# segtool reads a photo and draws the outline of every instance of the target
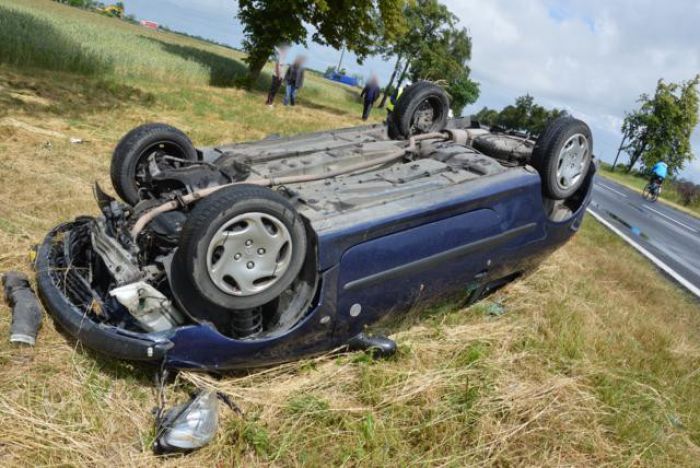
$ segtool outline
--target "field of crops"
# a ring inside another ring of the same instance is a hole
[[[234,86],[244,76],[245,68],[241,53],[231,49],[170,33],[152,30],[75,8],[71,8],[46,0],[0,0],[0,62],[28,69],[63,71],[96,77],[115,78],[122,82],[147,82],[223,87]],[[309,105],[361,112],[357,90],[331,83],[309,73],[310,77],[301,98],[306,100]],[[257,85],[260,90],[266,89],[270,76],[265,76]]]
[[[87,351],[64,336],[47,316],[35,349],[15,348],[8,343],[10,309],[0,304],[0,466],[484,466],[696,466],[700,455],[700,318],[698,303],[649,266],[642,257],[590,218],[586,220],[580,233],[532,274],[481,304],[466,309],[458,302],[413,312],[407,321],[387,330],[399,343],[399,355],[387,361],[374,361],[363,353],[332,355],[250,372],[215,377],[182,372],[168,391],[168,403],[184,400],[195,384],[227,392],[244,412],[243,416],[222,409],[220,430],[214,442],[193,455],[157,460],[149,450],[154,437],[152,409],[156,404],[152,369],[115,361]],[[243,66],[236,51],[171,34],[152,32],[120,21],[41,0],[0,0],[0,271],[20,270],[32,275],[28,252],[53,225],[82,214],[96,214],[91,185],[96,180],[111,190],[108,173],[111,152],[118,139],[132,127],[148,121],[163,121],[184,129],[198,145],[255,139],[274,133],[286,134],[360,124],[357,91],[310,76],[296,109],[263,106],[265,81],[252,91],[231,86]]]

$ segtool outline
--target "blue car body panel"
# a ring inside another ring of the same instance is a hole
[[[506,192],[490,185],[486,191],[450,199],[436,198],[433,210],[420,210],[409,216],[363,224],[319,238],[319,253],[338,260],[322,273],[319,299],[313,310],[288,333],[274,338],[245,341],[229,338],[207,325],[180,327],[170,338],[174,345],[165,356],[166,365],[179,368],[231,369],[273,364],[319,353],[344,344],[351,337],[391,313],[400,313],[415,306],[423,298],[436,298],[465,289],[476,279],[484,283],[533,268],[552,251],[569,239],[579,227],[590,197],[590,184],[586,185],[585,199],[573,217],[562,223],[549,222],[542,207],[541,191],[538,174],[529,173],[516,178],[519,183]]]

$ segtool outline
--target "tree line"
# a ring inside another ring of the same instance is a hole
[[[504,130],[519,131],[527,134],[532,137],[535,137],[543,132],[547,124],[552,120],[562,116],[568,115],[567,111],[560,109],[548,109],[536,103],[533,96],[526,94],[526,95],[518,97],[513,105],[509,105],[499,111],[484,107],[471,118],[477,121],[481,124],[491,127],[498,127]]]

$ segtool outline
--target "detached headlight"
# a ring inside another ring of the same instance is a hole
[[[164,454],[176,452],[189,452],[200,448],[209,443],[215,436],[218,424],[218,396],[216,391],[201,391],[190,402],[176,406],[166,412],[157,425],[157,437],[153,449],[156,454]]]

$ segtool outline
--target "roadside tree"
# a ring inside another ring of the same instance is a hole
[[[700,82],[700,74],[690,81],[679,83],[666,83],[662,79],[657,82],[657,87],[653,97],[643,93],[639,99],[639,108],[631,113],[627,113],[622,125],[623,141],[620,148],[629,156],[628,173],[639,162],[645,167],[650,167],[660,160],[668,163],[670,174],[675,174],[694,158],[690,138],[698,122],[699,100],[697,87]]]
[[[409,3],[404,12],[406,23],[406,32],[380,49],[385,58],[396,57],[394,71],[386,88],[380,107],[384,105],[390,90],[398,89],[407,77],[414,81],[422,79],[443,83],[451,99],[452,108],[455,114],[459,115],[465,106],[476,101],[479,93],[478,84],[470,79],[470,70],[466,63],[470,60],[472,47],[471,38],[466,29],[457,27],[458,19],[447,7],[436,0],[418,0]],[[394,79],[398,80],[395,86]]]
[[[274,47],[281,43],[297,43],[306,44],[309,33],[307,25],[316,29],[310,36],[314,42],[340,49],[344,47],[354,52],[360,60],[377,51],[376,44],[385,41],[392,42],[405,31],[405,21],[403,15],[406,0],[239,0],[238,17],[244,26],[244,36],[243,47],[247,54],[246,61],[249,67],[248,79],[251,84],[256,81],[262,69],[274,51]]]

